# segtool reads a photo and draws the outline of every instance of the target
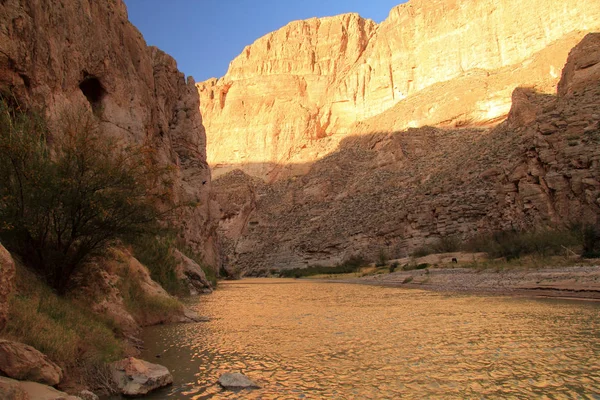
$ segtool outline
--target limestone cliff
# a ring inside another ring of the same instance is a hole
[[[21,104],[44,109],[49,119],[54,119],[66,109],[84,107],[96,114],[103,132],[131,143],[151,143],[161,163],[172,166],[175,172],[173,187],[176,201],[199,203],[198,208],[181,210],[178,220],[183,232],[183,239],[196,250],[203,253],[206,262],[218,267],[218,246],[215,233],[217,217],[211,210],[210,194],[211,174],[206,162],[206,139],[194,81],[177,70],[176,62],[160,50],[147,46],[141,34],[128,20],[126,8],[122,0],[101,1],[85,0],[56,1],[52,0],[5,0],[0,3],[0,90],[12,93]]]
[[[509,110],[512,90],[519,85],[535,86],[539,91],[550,92],[557,83],[568,52],[587,32],[600,28],[600,3],[594,0],[561,1],[515,0],[412,0],[393,9],[387,19],[378,25],[355,14],[293,22],[248,46],[230,65],[228,73],[224,77],[197,84],[208,138],[208,160],[216,176],[236,168],[269,181],[305,174],[308,168],[297,164],[315,161],[334,151],[341,140],[350,133],[386,131],[429,124],[444,125],[481,125],[504,118]]]
[[[221,226],[228,263],[250,273],[272,269],[302,267],[315,264],[332,265],[354,254],[361,254],[374,259],[382,249],[391,257],[404,256],[415,248],[443,237],[454,236],[467,239],[485,232],[514,228],[530,228],[536,226],[557,226],[571,222],[596,223],[600,213],[600,33],[588,34],[572,51],[560,81],[558,95],[541,93],[529,88],[514,90],[509,118],[493,129],[480,127],[452,128],[425,127],[394,132],[380,132],[344,138],[335,152],[315,162],[303,166],[308,172],[302,177],[280,180],[270,184],[239,171],[232,172],[215,181],[215,189],[224,214]]]

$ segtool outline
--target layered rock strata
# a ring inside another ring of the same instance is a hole
[[[103,132],[108,136],[117,137],[126,144],[149,144],[155,151],[156,160],[172,169],[173,200],[177,203],[198,203],[196,208],[181,208],[176,219],[185,241],[198,252],[203,254],[207,263],[216,267],[218,263],[215,216],[211,212],[210,198],[211,176],[206,160],[206,137],[198,109],[199,103],[194,81],[177,70],[176,62],[172,58],[156,48],[148,47],[139,31],[128,21],[126,8],[122,0],[104,1],[79,0],[58,2],[49,0],[9,0],[0,2],[0,90],[15,98],[22,106],[43,109],[50,120],[60,120],[60,116],[65,110],[84,109],[95,114]]]
[[[593,0],[580,0],[568,3],[560,0],[541,1],[412,0],[393,9],[388,18],[379,25],[356,14],[294,22],[257,40],[232,61],[226,76],[197,84],[208,138],[208,160],[216,176],[237,168],[268,181],[304,174],[307,169],[295,165],[314,161],[332,152],[345,136],[359,132],[379,132],[431,124],[452,125],[482,125],[504,118],[510,109],[511,92],[518,85],[536,86],[538,90],[547,91],[555,87],[568,52],[588,31],[600,28],[600,3]],[[380,124],[376,122],[384,111],[391,113]],[[354,126],[367,121],[365,126]]]
[[[214,181],[223,216],[221,227],[228,264],[250,273],[318,264],[332,265],[352,255],[360,254],[373,259],[383,250],[390,257],[405,256],[417,247],[450,236],[466,239],[484,233],[503,229],[557,226],[573,222],[596,223],[600,210],[600,82],[597,69],[600,64],[600,33],[588,34],[571,53],[560,82],[558,96],[537,92],[531,89],[517,89],[512,95],[512,107],[507,121],[492,129],[473,128],[449,129],[430,127],[349,137],[342,141],[337,151],[316,162],[301,167],[309,170],[305,175],[268,184],[241,171],[232,172]]]

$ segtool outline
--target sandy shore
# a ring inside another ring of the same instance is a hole
[[[440,291],[480,293],[490,293],[506,295],[513,295],[600,300],[600,265],[593,266],[582,266],[543,268],[539,269],[518,269],[496,270],[491,269],[479,270],[471,268],[429,268],[424,270],[398,271],[393,273],[367,276],[358,278],[334,279],[328,281],[412,288]]]

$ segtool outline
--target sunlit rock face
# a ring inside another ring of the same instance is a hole
[[[405,256],[420,246],[448,237],[466,240],[498,230],[525,229],[542,226],[559,227],[575,222],[597,223],[600,212],[600,78],[597,68],[600,64],[600,34],[594,33],[586,36],[571,52],[560,81],[558,94],[541,93],[531,88],[517,88],[512,95],[512,106],[506,121],[493,128],[477,127],[423,127],[394,132],[379,132],[346,137],[341,141],[337,151],[303,167],[309,171],[303,176],[266,183],[241,171],[234,171],[215,180],[214,187],[223,213],[221,227],[227,264],[250,274],[262,274],[274,269],[305,267],[311,265],[333,265],[357,253],[373,260],[383,251],[392,258]]]
[[[503,119],[509,111],[512,90],[518,85],[535,86],[538,90],[550,92],[554,89],[569,51],[587,32],[600,27],[600,3],[594,0],[580,0],[576,2],[524,0],[481,1],[471,0],[413,0],[391,10],[389,17],[379,25],[355,14],[293,22],[248,46],[231,64],[226,76],[197,84],[208,140],[208,160],[216,176],[237,168],[268,181],[306,174],[308,168],[295,164],[315,161],[335,150],[340,140],[350,134],[392,130],[429,125],[482,125]]]
[[[46,0],[5,0],[0,3],[0,90],[12,93],[22,105],[45,110],[50,120],[55,120],[66,110],[82,108],[95,113],[104,133],[128,143],[150,144],[158,161],[173,171],[173,197],[176,202],[200,204],[195,209],[181,208],[177,219],[182,231],[182,238],[205,257],[206,262],[216,266],[218,262],[218,247],[215,233],[217,220],[211,212],[210,192],[211,176],[206,160],[206,136],[198,109],[199,105],[195,82],[178,71],[175,60],[158,49],[147,46],[141,34],[128,20],[126,7],[122,0],[103,1],[83,0],[62,1]]]

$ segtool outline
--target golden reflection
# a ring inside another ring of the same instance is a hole
[[[299,281],[257,279],[222,283],[220,289],[212,295],[200,297],[194,307],[200,314],[212,317],[209,323],[155,327],[146,332],[146,358],[150,360],[159,353],[162,358],[154,360],[170,368],[175,380],[174,386],[147,398],[202,399],[370,399],[415,398],[592,398],[600,392],[599,304],[591,303],[444,294],[405,289]],[[262,389],[240,393],[222,390],[215,382],[223,372],[242,372],[259,384]]]

